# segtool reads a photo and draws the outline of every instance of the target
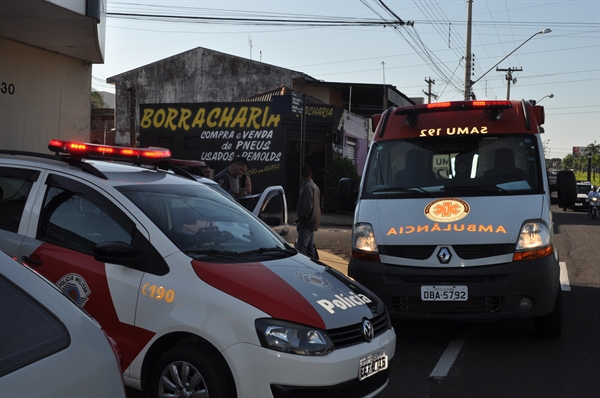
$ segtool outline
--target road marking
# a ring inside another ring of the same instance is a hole
[[[464,340],[453,340],[446,349],[433,370],[430,375],[431,378],[441,379],[447,375],[451,367],[456,359],[461,348],[464,343]]]
[[[559,262],[560,270],[560,276],[561,290],[564,291],[571,291],[571,288],[569,280],[567,267],[565,262]]]

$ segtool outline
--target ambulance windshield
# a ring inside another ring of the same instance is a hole
[[[526,134],[506,134],[494,136],[484,136],[480,135],[457,137],[434,137],[423,139],[387,140],[374,142],[370,151],[369,159],[363,184],[363,194],[365,198],[439,197],[452,196],[526,195],[540,193],[543,189],[541,161],[536,138]]]

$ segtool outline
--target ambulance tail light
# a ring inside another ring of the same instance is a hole
[[[540,220],[538,221],[526,221],[521,228],[515,252],[513,256],[513,261],[517,261],[530,260],[545,257],[554,253],[554,247],[551,241],[551,236],[550,231],[545,222]]]
[[[380,262],[378,248],[374,234],[372,225],[369,223],[359,223],[354,227],[352,235],[352,257],[358,260],[374,262]]]
[[[75,142],[59,140],[51,140],[48,146],[49,150],[59,153],[69,154],[74,157],[89,158],[99,158],[135,162],[151,163],[170,160],[171,154],[170,150],[163,148],[136,148],[112,146],[97,144]]]

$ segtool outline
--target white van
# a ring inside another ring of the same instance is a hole
[[[536,336],[544,337],[560,337],[562,325],[558,254],[554,248],[551,200],[563,207],[572,204],[576,198],[575,177],[571,171],[560,171],[557,176],[557,184],[550,185],[546,172],[541,134],[544,117],[543,108],[524,101],[459,101],[391,108],[382,115],[374,115],[373,122],[377,126],[358,192],[354,191],[350,179],[340,180],[340,203],[355,210],[351,258],[347,273],[381,297],[393,317],[405,319],[482,320],[534,319]],[[557,198],[551,198],[551,191],[558,191]]]

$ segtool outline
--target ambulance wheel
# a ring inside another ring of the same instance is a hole
[[[534,318],[534,332],[536,337],[543,338],[556,338],[560,337],[562,330],[562,294],[560,289],[559,291],[552,312],[542,317]]]
[[[206,397],[226,397],[235,396],[235,389],[233,389],[233,382],[227,383],[227,371],[222,368],[220,359],[216,358],[207,350],[196,344],[187,344],[174,347],[164,353],[157,362],[152,374],[150,394],[152,398],[181,397],[201,396]]]

